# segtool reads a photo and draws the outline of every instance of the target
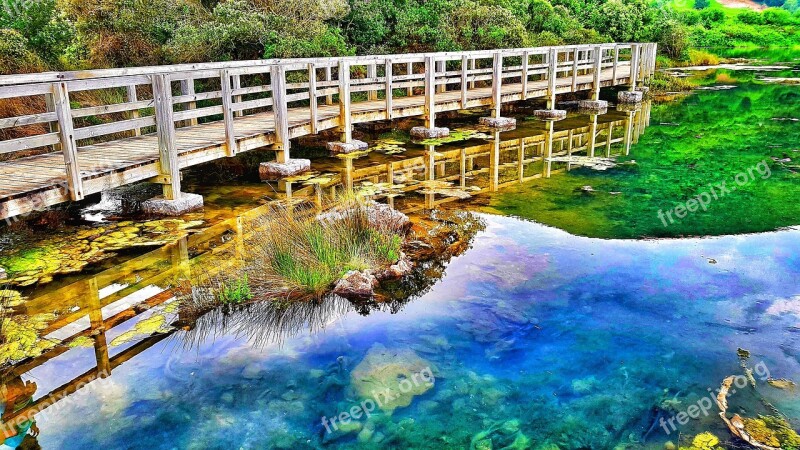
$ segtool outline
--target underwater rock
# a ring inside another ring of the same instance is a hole
[[[751,433],[755,432],[762,439],[769,437],[761,433],[760,423],[751,422],[751,419],[744,419],[735,413],[729,420],[726,414],[728,407],[727,399],[730,389],[734,382],[736,376],[730,376],[724,379],[717,395],[716,402],[720,411],[720,416],[732,434],[754,447],[765,450],[777,450],[781,447],[766,444],[761,442]]]
[[[4,280],[8,278],[8,276],[6,270],[2,267],[0,267],[0,280]]]
[[[434,386],[433,371],[432,364],[421,358],[414,352],[408,349],[388,349],[380,344],[375,344],[369,350],[362,361],[357,365],[351,373],[351,388],[363,399],[369,398],[375,401],[380,409],[390,415],[398,408],[410,405],[414,398],[425,393]]]
[[[530,438],[521,432],[519,426],[520,422],[515,419],[499,423],[496,423],[487,429],[473,436],[470,446],[471,450],[498,448],[505,449],[525,449],[530,448],[531,444]]]
[[[261,378],[263,375],[263,369],[259,365],[254,363],[249,363],[251,364],[246,365],[242,371],[242,377],[245,379],[252,380]]]
[[[789,390],[794,391],[796,388],[796,383],[791,380],[787,379],[773,379],[771,378],[766,381],[769,385],[782,390]]]
[[[366,299],[371,298],[374,294],[374,290],[378,285],[378,281],[374,275],[366,271],[362,272],[358,271],[350,271],[341,279],[337,283],[333,291],[333,293],[342,297],[350,299]]]

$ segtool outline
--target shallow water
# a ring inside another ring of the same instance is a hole
[[[795,165],[800,128],[798,117],[797,87],[759,82],[757,72],[712,71],[694,75],[708,86],[735,83],[732,90],[701,90],[672,103],[659,103],[597,116],[576,113],[552,126],[527,119],[535,104],[517,108],[518,129],[498,134],[475,128],[476,115],[451,119],[462,140],[411,144],[404,129],[376,131],[368,136],[376,151],[351,158],[314,157],[314,174],[272,187],[251,178],[257,154],[187,172],[187,189],[204,194],[207,209],[181,217],[186,222],[203,221],[187,230],[159,229],[156,251],[125,250],[74,273],[22,289],[29,299],[13,308],[17,336],[44,335],[52,344],[4,370],[5,420],[31,412],[40,432],[23,443],[48,448],[485,448],[487,438],[495,448],[663,448],[668,441],[688,446],[693,435],[710,430],[731,448],[737,448],[709,398],[726,376],[744,374],[743,365],[754,370],[755,388],[745,385],[729,399],[731,415],[784,414],[795,428],[800,427],[800,392],[772,387],[766,378],[800,380],[800,236]],[[395,298],[381,304],[358,305],[338,298],[293,305],[263,304],[232,312],[216,311],[185,328],[168,326],[178,321],[170,288],[192,273],[224,269],[247,221],[263,211],[249,209],[269,201],[337,195],[351,187],[409,213],[434,208],[491,211],[467,252],[428,271],[420,296]],[[772,174],[666,228],[655,213],[694,196],[701,185],[727,179],[765,159]],[[75,222],[24,246],[4,243],[3,258],[43,248],[55,255],[77,251],[60,243],[72,233],[115,227],[103,221],[118,211],[90,207],[80,214],[100,223]],[[380,401],[383,387],[400,397],[347,424],[330,420],[368,400]],[[682,425],[675,416],[708,403],[704,413]],[[709,235],[717,237],[646,240],[618,239],[627,237]],[[142,229],[147,219],[122,217]],[[17,425],[18,433],[32,428],[29,422]],[[792,69],[775,76],[795,76]],[[740,348],[751,353],[743,362]]]
[[[346,411],[359,402],[352,390],[351,374],[372,347],[381,344],[391,351],[410,349],[434,369],[435,386],[392,415],[374,415],[375,432],[386,436],[381,444],[404,448],[467,447],[473,436],[497,422],[520,420],[520,430],[537,446],[550,442],[565,448],[605,448],[641,441],[654,421],[654,409],[668,399],[680,399],[679,411],[719,385],[724,376],[741,373],[736,348],[751,350],[753,365],[762,361],[774,378],[795,376],[800,369],[800,352],[797,341],[800,324],[796,282],[800,277],[800,231],[694,240],[640,241],[610,241],[575,237],[555,229],[511,218],[485,216],[488,228],[475,239],[473,248],[450,264],[445,277],[428,294],[409,303],[396,315],[377,311],[363,318],[349,307],[331,307],[325,330],[284,337],[281,345],[252,346],[252,336],[215,335],[185,343],[185,332],[178,332],[113,370],[112,376],[61,402],[57,412],[46,411],[38,419],[40,444],[46,448],[312,448],[320,446],[326,434],[320,418]],[[38,382],[40,392],[46,392],[94,365],[92,348],[75,348],[22,377]],[[759,391],[793,420],[800,420],[800,398],[760,384]],[[685,435],[710,430],[725,437],[719,418],[713,415],[680,428]],[[658,427],[648,435],[647,444],[656,447],[671,438]],[[355,432],[338,437],[336,445],[359,446]],[[392,364],[391,355],[381,363]]]

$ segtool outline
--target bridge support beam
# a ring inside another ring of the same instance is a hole
[[[175,135],[175,127],[173,101],[170,76],[166,74],[155,74],[152,78],[159,152],[159,159],[160,175],[153,180],[163,185],[163,195],[146,201],[142,205],[143,211],[148,214],[173,216],[182,214],[189,211],[201,208],[203,204],[202,196],[195,194],[182,193],[180,183],[181,177]]]
[[[502,100],[503,66],[503,57],[501,52],[495,52],[493,58],[492,94],[492,117],[480,117],[479,123],[488,127],[505,130],[516,128],[516,118],[501,117]]]
[[[425,75],[424,79],[425,85],[424,115],[425,123],[425,127],[415,127],[410,130],[411,137],[417,139],[426,139],[439,138],[449,136],[449,128],[435,126],[435,106],[436,108],[435,98],[438,91],[436,85],[436,69],[440,66],[432,55],[425,58]]]
[[[548,57],[548,70],[547,109],[534,111],[534,116],[543,120],[554,121],[566,118],[566,110],[560,110],[556,109],[557,78],[558,70],[558,48],[551,48]]]
[[[327,145],[328,150],[333,154],[350,153],[360,150],[365,150],[368,146],[365,142],[353,139],[352,133],[353,129],[352,120],[350,81],[350,63],[340,59],[338,67],[338,72],[339,84],[338,88],[339,102],[339,130],[341,134],[341,140],[337,142],[329,142]]]

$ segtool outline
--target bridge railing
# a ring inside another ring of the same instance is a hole
[[[87,71],[0,76],[0,102],[14,102],[14,116],[0,118],[0,159],[12,159],[31,154],[61,152],[65,169],[60,177],[69,199],[78,200],[93,192],[84,192],[83,181],[125,164],[130,159],[110,151],[105,166],[81,156],[80,147],[148,135],[157,137],[161,175],[152,180],[162,184],[167,198],[180,196],[178,153],[207,145],[210,137],[178,130],[213,121],[224,122],[224,138],[213,144],[224,148],[224,155],[231,156],[267,143],[274,145],[279,162],[289,159],[289,140],[295,137],[337,127],[344,141],[352,140],[353,100],[374,102],[371,120],[393,119],[396,99],[414,95],[425,95],[425,114],[429,126],[433,126],[437,94],[460,90],[461,107],[471,107],[467,93],[474,88],[491,88],[494,108],[498,116],[505,85],[517,85],[523,99],[528,97],[530,83],[548,79],[547,95],[552,101],[568,79],[574,92],[579,77],[594,73],[593,90],[599,89],[602,69],[614,68],[613,81],[624,78],[632,84],[651,75],[655,67],[655,44],[593,44],[551,47],[459,52],[226,62]],[[267,135],[267,139],[252,143],[244,142],[249,133]],[[238,120],[266,112],[264,119],[251,119],[247,124]]]

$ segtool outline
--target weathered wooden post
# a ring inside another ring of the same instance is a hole
[[[525,148],[525,137],[520,137],[518,143],[518,180],[521,184],[524,179],[524,170]]]
[[[129,103],[134,103],[138,101],[138,97],[136,87],[136,85],[128,85],[126,88],[126,101]],[[137,119],[140,117],[140,113],[138,109],[136,109],[130,112],[130,119]],[[134,136],[141,136],[141,128],[137,127],[133,129]]]
[[[373,62],[367,65],[367,78],[370,79],[370,85],[374,85],[374,81],[377,77],[377,64]],[[373,101],[378,99],[378,93],[376,89],[369,89],[368,94],[368,100]]]
[[[601,81],[603,58],[603,47],[599,45],[594,47],[593,54],[594,54],[593,69],[593,80],[590,100],[581,100],[578,106],[582,109],[589,110],[594,114],[604,114],[607,110],[608,105],[607,101],[601,100],[599,99],[601,87]]]
[[[231,74],[227,69],[223,69],[220,74],[221,80],[221,87],[223,111],[223,116],[225,133],[226,155],[231,158],[238,153],[238,148],[235,136],[234,127],[233,99],[232,92],[232,87]]]
[[[350,66],[349,61],[339,60],[339,99],[341,140],[344,144],[352,141],[352,127],[351,104],[350,81]]]
[[[443,79],[446,80],[446,61],[442,60],[436,61],[436,70],[437,74],[441,74]],[[438,93],[444,93],[446,90],[446,83],[442,83],[438,85],[436,89]]]
[[[163,185],[162,196],[147,200],[143,203],[142,208],[147,214],[172,215],[178,215],[203,206],[203,199],[200,195],[181,192],[180,168],[176,142],[175,131],[174,108],[170,74],[154,74],[152,78],[152,84],[159,151],[159,163],[160,175],[156,177],[155,181]]]
[[[191,96],[195,95],[196,91],[195,90],[194,79],[190,77],[186,79],[180,80],[180,90],[182,96]],[[182,126],[191,126],[199,124],[197,118],[192,118],[182,122]],[[196,109],[197,102],[193,101],[185,103],[184,110],[192,110]]]
[[[573,52],[572,78],[572,83],[571,87],[573,92],[577,92],[577,87],[578,71],[579,73],[578,67],[580,52],[580,47],[576,47]]]
[[[606,156],[610,158],[611,152],[612,141],[613,127],[613,122],[609,122],[608,127],[608,131],[606,143]]]
[[[316,67],[314,63],[309,63],[308,66],[309,92],[310,126],[311,134],[317,134],[318,130],[318,110],[317,87],[317,80]]]
[[[492,117],[480,117],[479,123],[493,128],[512,129],[516,126],[516,118],[501,117],[502,99],[503,69],[503,55],[501,51],[496,51],[493,56],[492,85]]]
[[[338,66],[339,123],[340,141],[336,142],[328,142],[327,147],[332,154],[349,153],[367,148],[367,143],[353,139],[352,133],[353,129],[352,121],[350,63],[347,59],[340,59]]]
[[[547,60],[548,62],[548,74],[547,79],[548,83],[547,96],[547,109],[534,111],[534,116],[544,120],[560,120],[566,118],[566,110],[560,110],[556,109],[557,76],[558,70],[558,48],[552,46],[548,52]]]
[[[393,85],[392,81],[393,75],[393,63],[391,59],[387,58],[385,61],[385,96],[386,120],[393,120]]]
[[[290,140],[288,103],[286,81],[286,66],[279,64],[275,64],[270,67],[270,86],[272,93],[272,106],[275,131],[275,141],[272,148],[276,151],[276,160],[261,163],[259,169],[260,177],[265,180],[278,180],[310,170],[310,159],[291,159],[290,154],[291,144]],[[286,190],[287,197],[291,195],[291,184],[281,182],[278,187]]]
[[[630,91],[620,91],[618,94],[618,103],[637,103],[642,101],[643,97],[643,93],[636,90],[637,77],[639,76],[640,54],[640,44],[631,44],[630,78]]]
[[[554,127],[554,121],[547,121],[547,127],[545,133],[545,147],[543,157],[543,176],[550,179],[552,167],[552,153],[553,149]]]
[[[521,97],[522,101],[527,100],[528,95],[529,61],[530,56],[529,51],[525,50],[522,57],[522,75],[521,80],[522,90]]]
[[[425,56],[425,89],[424,112],[425,123],[424,127],[413,127],[410,131],[411,136],[418,139],[424,139],[445,137],[449,135],[449,129],[442,127],[437,128],[435,125],[435,109],[436,105],[435,100],[437,90],[436,87],[436,62],[434,56]]]
[[[501,144],[500,137],[500,131],[496,129],[493,133],[492,149],[490,155],[490,191],[495,192],[499,189],[499,183],[500,149]]]
[[[410,79],[411,74],[412,76],[413,74],[413,63],[408,61],[407,66],[407,76],[408,74]],[[406,91],[406,95],[410,97],[411,96],[413,95],[413,88],[412,86],[408,86]],[[409,83],[413,80],[408,80]]]
[[[616,85],[617,83],[617,71],[619,60],[619,45],[615,43],[614,47],[614,51],[612,71],[612,86]]]
[[[69,198],[74,201],[82,200],[84,197],[83,187],[78,158],[77,146],[74,134],[74,128],[71,110],[68,87],[65,82],[53,83],[53,97],[54,107],[58,122],[60,144],[65,163],[67,188],[69,192]]]
[[[237,90],[241,89],[241,75],[235,74],[232,78],[232,89]],[[232,98],[234,103],[241,103],[242,99],[242,95],[236,95]],[[244,113],[243,109],[234,113],[234,117],[243,117]]]
[[[468,58],[466,55],[462,55],[461,64],[461,109],[467,109],[468,95]]]
[[[470,57],[469,66],[470,71],[474,71],[475,70],[476,62],[475,58],[471,58]],[[473,89],[475,88],[475,84],[474,77],[473,77],[469,84],[469,89]]]
[[[332,80],[332,69],[329,63],[325,68],[325,81],[327,82],[331,82]],[[332,94],[328,94],[325,101],[326,105],[332,105],[333,103],[333,96]]]

